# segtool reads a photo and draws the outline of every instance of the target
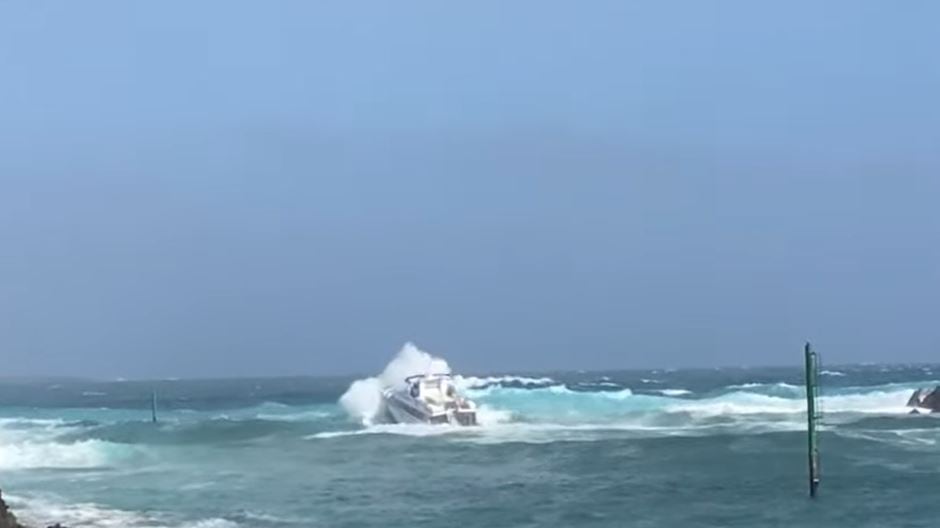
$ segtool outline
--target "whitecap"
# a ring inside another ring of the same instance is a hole
[[[130,458],[137,454],[136,448],[97,440],[85,440],[72,443],[67,443],[24,441],[13,443],[0,442],[0,469],[7,470],[40,469],[86,469],[110,467],[119,462]]]
[[[686,389],[665,389],[657,391],[666,396],[680,396],[689,395],[693,393]]]
[[[547,377],[531,378],[531,377],[507,375],[499,376],[480,377],[470,376],[458,376],[453,377],[459,389],[480,388],[493,385],[502,385],[507,384],[527,386],[543,386],[557,383],[554,379]]]

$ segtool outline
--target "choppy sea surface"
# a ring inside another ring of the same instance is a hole
[[[34,524],[61,522],[72,527],[269,528],[312,527],[540,527],[544,526],[655,527],[816,526],[842,527],[933,526],[940,517],[940,416],[910,416],[905,404],[913,389],[938,383],[940,367],[917,365],[830,366],[823,374],[822,484],[818,500],[807,500],[805,402],[800,368],[596,372],[520,373],[457,378],[462,389],[482,406],[480,428],[384,424],[352,415],[338,401],[354,380],[316,378],[129,381],[9,380],[0,382],[0,485],[19,516]],[[159,394],[160,422],[150,423],[150,391]]]

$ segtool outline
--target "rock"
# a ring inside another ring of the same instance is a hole
[[[7,505],[2,498],[2,491],[0,491],[0,528],[25,528],[18,522],[16,517],[9,509]]]
[[[940,386],[937,386],[930,392],[923,397],[922,402],[922,406],[931,409],[932,411],[936,411],[940,410]]]
[[[907,406],[912,407],[916,410],[919,409],[927,410],[931,412],[940,412],[940,384],[931,390],[921,388],[914,391],[914,392],[908,401]]]

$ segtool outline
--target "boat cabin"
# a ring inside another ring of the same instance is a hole
[[[451,379],[445,376],[418,376],[406,379],[410,384],[409,393],[413,398],[422,400],[433,405],[444,405],[449,402],[453,402],[458,399],[457,391]]]

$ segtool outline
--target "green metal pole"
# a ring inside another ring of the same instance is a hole
[[[819,455],[817,439],[817,421],[816,400],[818,392],[817,383],[817,357],[810,344],[806,343],[804,350],[805,358],[805,373],[807,404],[807,426],[809,485],[810,497],[815,498],[819,484]]]

